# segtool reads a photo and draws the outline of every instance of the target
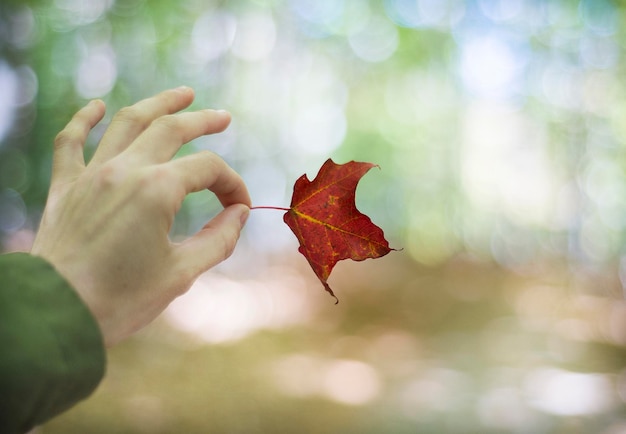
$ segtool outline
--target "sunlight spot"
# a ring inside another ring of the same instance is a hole
[[[235,34],[231,50],[235,56],[248,61],[258,61],[263,59],[269,55],[272,51],[276,42],[276,29],[274,21],[270,14],[264,14],[258,13],[245,15],[238,20]]]
[[[386,19],[382,17],[372,16],[365,27],[349,36],[349,42],[352,49],[357,56],[362,59],[369,62],[378,62],[383,61],[391,57],[396,50],[398,45],[398,33],[396,27]]]
[[[117,69],[115,52],[111,46],[107,44],[103,44],[99,46],[90,47],[81,60],[77,68],[76,87],[77,91],[83,98],[95,98],[104,96],[111,91],[116,82],[117,76]]]
[[[286,395],[300,398],[304,398],[319,394],[323,378],[323,374],[325,367],[325,363],[321,358],[304,354],[294,354],[282,358],[272,364],[272,370],[275,384],[280,391]]]
[[[319,104],[300,109],[295,115],[292,132],[296,144],[301,151],[313,155],[325,155],[330,154],[340,146],[345,137],[347,130],[347,122],[343,108],[335,104],[329,103],[319,103]]]
[[[502,211],[515,221],[524,224],[551,224],[555,218],[553,207],[556,201],[555,192],[560,185],[555,178],[556,174],[546,153],[545,134],[533,121],[512,106],[483,101],[469,106],[464,121],[465,128],[461,159],[463,184],[471,201],[475,202],[478,207],[485,210]]]
[[[232,278],[212,272],[202,275],[184,297],[178,297],[164,312],[165,319],[174,327],[190,334],[205,342],[212,343],[222,343],[233,342],[244,338],[257,331],[264,329],[278,329],[308,321],[310,317],[310,305],[304,302],[304,288],[298,289],[298,285],[305,286],[304,282],[294,279],[289,270],[273,269],[270,275],[248,280]],[[275,308],[280,304],[280,309]]]
[[[327,155],[339,147],[343,141],[347,132],[347,121],[345,113],[345,108],[348,98],[348,87],[339,77],[332,64],[323,56],[312,58],[310,67],[307,72],[299,77],[294,84],[294,88],[290,97],[293,107],[284,125],[284,138],[290,145],[295,144],[299,152],[305,155]]]
[[[360,361],[349,359],[325,359],[318,356],[303,354],[293,354],[279,359],[273,363],[271,369],[276,387],[283,393],[289,396],[304,398],[315,396],[324,397],[343,404],[356,406],[368,404],[380,394],[381,380],[376,370],[370,365]]]
[[[34,70],[27,66],[21,66],[15,70],[16,72],[20,83],[16,97],[15,104],[21,107],[32,103],[36,98],[38,91],[38,79]]]
[[[324,392],[327,397],[337,402],[350,405],[362,405],[368,403],[379,395],[381,387],[381,382],[376,370],[369,365],[360,361],[350,360],[336,360],[330,364],[327,370],[324,381]]]
[[[4,61],[0,61],[0,92],[3,96],[0,100],[0,144],[9,132],[13,124],[14,118],[15,103],[18,97],[19,89],[19,80],[15,71],[8,66]]]
[[[515,50],[502,36],[491,35],[471,38],[464,41],[461,48],[460,71],[461,77],[467,89],[478,96],[490,98],[504,98],[512,96],[521,89],[522,69],[526,62],[525,56],[520,52]]]
[[[229,13],[223,12],[216,13],[208,12],[200,16],[196,21],[192,30],[191,36],[193,51],[197,61],[204,63],[217,59],[229,50],[235,37],[237,23],[235,17]]]
[[[526,379],[525,386],[529,404],[533,407],[548,413],[559,415],[587,415],[603,413],[611,409],[614,405],[613,394],[613,386],[607,376],[599,374],[575,373],[553,368],[541,368],[530,373]]]
[[[19,230],[26,222],[26,206],[20,194],[12,189],[0,190],[0,233],[5,233],[10,234]]]

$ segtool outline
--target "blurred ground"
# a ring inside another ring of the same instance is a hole
[[[107,377],[93,397],[40,429],[45,434],[76,432],[105,433],[260,433],[277,432],[312,433],[623,433],[626,428],[626,369],[626,304],[621,298],[621,285],[614,272],[587,270],[570,273],[567,264],[553,264],[520,273],[503,270],[495,265],[462,257],[434,269],[413,264],[401,251],[381,259],[359,263],[339,263],[331,282],[341,300],[336,307],[298,256],[287,254],[265,273],[242,283],[225,275],[205,277],[202,281],[240,284],[230,288],[238,299],[207,299],[200,292],[220,291],[199,284],[171,307],[160,320],[123,345],[110,351]],[[245,330],[245,318],[233,321],[233,304],[250,318],[263,312],[264,320]],[[195,328],[176,319],[176,312],[191,316],[190,305],[199,318]],[[201,329],[203,311],[210,316],[223,310],[232,314],[204,323],[206,330]],[[291,295],[282,286],[292,281]]]

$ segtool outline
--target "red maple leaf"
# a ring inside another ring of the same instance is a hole
[[[310,182],[305,173],[296,181],[290,207],[283,218],[300,242],[299,250],[306,258],[327,292],[338,300],[327,282],[332,269],[339,260],[350,259],[357,261],[384,256],[392,250],[384,236],[382,229],[372,223],[371,219],[357,210],[355,202],[356,187],[359,181],[370,168],[378,166],[371,163],[351,161],[342,165],[337,165],[329,158],[322,166],[316,178]]]

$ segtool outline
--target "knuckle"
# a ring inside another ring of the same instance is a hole
[[[70,129],[66,128],[59,132],[56,136],[54,140],[55,149],[59,149],[67,147],[76,145],[78,141],[75,134]]]
[[[94,175],[94,178],[97,186],[102,189],[107,189],[114,188],[119,183],[122,178],[119,168],[115,165],[109,162],[108,162],[99,167],[99,168]]]
[[[244,198],[249,196],[248,189],[244,182],[242,178],[237,174],[231,181],[228,185],[225,186],[223,194],[229,197],[238,198]]]
[[[162,187],[165,183],[163,181],[162,170],[151,168],[139,172],[136,176],[136,184],[137,194],[143,198],[151,201],[156,200],[156,196],[160,193],[162,194]]]
[[[182,186],[178,175],[176,171],[168,164],[160,164],[152,167],[150,171],[150,182],[155,184],[162,190],[173,190],[178,191],[177,189]]]
[[[156,119],[153,123],[155,126],[169,130],[177,131],[180,127],[180,123],[176,115],[165,115]]]
[[[211,151],[207,150],[202,150],[197,152],[196,158],[198,158],[206,168],[207,171],[215,172],[219,172],[223,169],[224,161],[216,154]]]
[[[185,195],[184,190],[174,178],[172,170],[166,165],[158,165],[145,169],[138,173],[137,178],[137,191],[146,202],[156,204],[175,203],[178,198],[181,202]]]
[[[127,106],[119,110],[115,115],[113,121],[118,122],[133,124],[134,123],[144,124],[145,122],[144,118],[136,107],[132,106]]]
[[[217,162],[217,160],[221,160],[221,158],[215,153],[211,151],[206,149],[201,149],[203,150],[199,150],[197,154],[202,157],[207,159],[210,161]]]
[[[200,156],[204,161],[203,161],[209,171],[213,172],[220,175],[230,170],[230,166],[226,162],[221,156],[211,151],[207,150],[203,150],[199,152]]]
[[[234,231],[223,231],[219,233],[218,244],[221,260],[224,260],[230,257],[233,253],[237,242],[240,235]]]
[[[200,157],[206,159],[207,163],[214,169],[221,169],[225,164],[224,160],[217,154],[207,149],[199,151]]]

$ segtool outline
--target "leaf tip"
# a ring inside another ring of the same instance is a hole
[[[331,296],[335,298],[336,302],[335,303],[336,306],[339,302],[339,300],[334,293],[326,281],[322,281],[322,285],[323,284],[325,289]]]

